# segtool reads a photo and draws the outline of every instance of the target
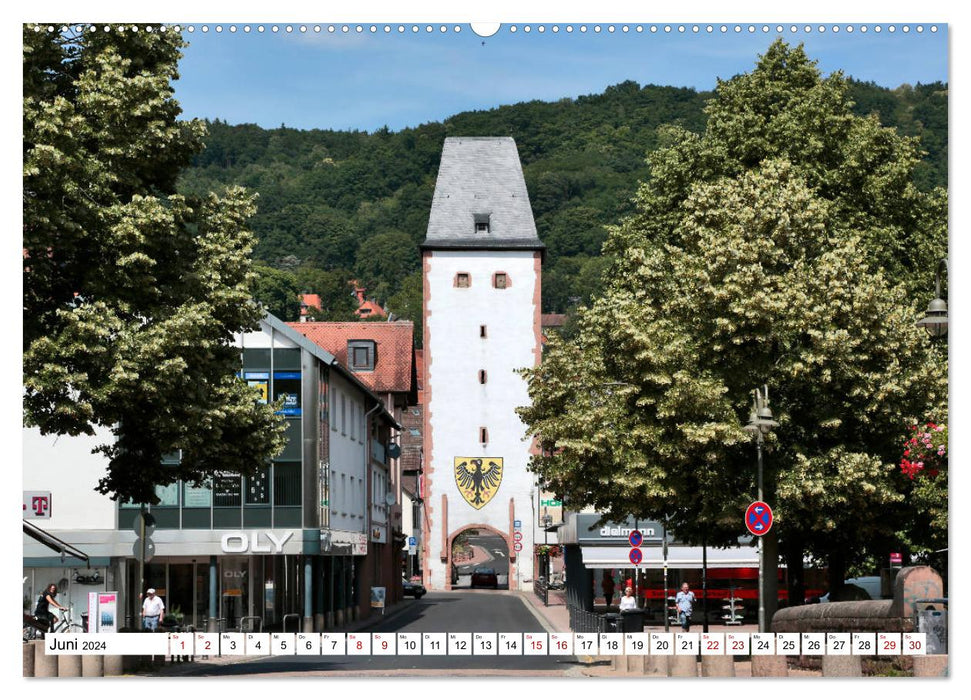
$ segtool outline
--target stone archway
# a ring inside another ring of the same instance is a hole
[[[492,526],[480,523],[466,523],[449,534],[447,550],[449,575],[446,579],[446,590],[470,587],[471,572],[477,567],[481,566],[495,569],[500,589],[509,588],[511,566],[509,553],[511,549],[510,537]],[[469,559],[457,557],[456,548],[461,534],[470,532],[476,533],[467,537]]]

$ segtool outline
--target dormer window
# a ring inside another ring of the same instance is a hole
[[[373,370],[375,366],[375,342],[371,340],[352,340],[348,342],[348,363],[349,367],[352,371]]]
[[[474,214],[474,229],[476,234],[490,233],[490,214]]]

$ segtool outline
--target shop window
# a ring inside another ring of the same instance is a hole
[[[283,406],[280,411],[283,415],[294,416],[301,416],[301,373],[297,371],[274,371],[273,376],[273,388],[275,401],[282,401]]]

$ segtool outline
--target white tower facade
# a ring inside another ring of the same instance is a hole
[[[468,527],[504,538],[509,554],[509,589],[533,578],[533,533],[535,478],[526,468],[533,447],[514,409],[529,402],[526,383],[516,370],[537,365],[541,357],[541,266],[544,246],[538,239],[515,142],[510,138],[446,138],[425,240],[423,244],[424,408],[424,569],[426,586],[438,590],[451,588],[451,541]]]

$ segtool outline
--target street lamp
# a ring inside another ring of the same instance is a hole
[[[938,263],[935,286],[936,290],[935,298],[929,303],[925,317],[916,323],[924,328],[931,337],[938,338],[946,334],[948,325],[947,310],[947,303],[941,296],[941,272],[942,268],[946,271],[948,259],[944,258]]]
[[[753,406],[749,422],[744,428],[747,432],[755,434],[757,447],[757,483],[758,493],[757,500],[764,501],[763,477],[763,450],[764,438],[771,430],[779,425],[773,418],[771,411],[768,406],[769,401],[767,385],[763,385],[764,395],[758,388],[753,391],[754,397]],[[759,567],[759,607],[758,616],[759,632],[767,632],[765,602],[766,604],[766,586],[763,536],[758,537]],[[777,555],[771,568],[773,576],[777,576]]]

